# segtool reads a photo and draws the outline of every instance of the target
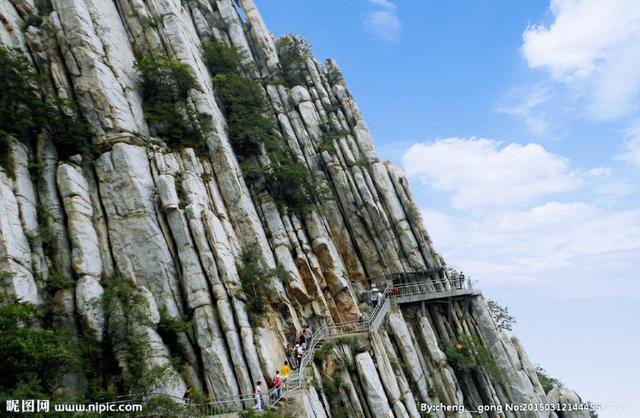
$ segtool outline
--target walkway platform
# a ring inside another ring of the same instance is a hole
[[[444,299],[467,297],[477,296],[481,294],[481,291],[461,282],[456,283],[452,281],[440,281],[438,282],[430,281],[418,283],[406,283],[398,285],[394,285],[389,292],[390,299],[395,303],[399,304],[420,302],[425,301],[432,301]]]

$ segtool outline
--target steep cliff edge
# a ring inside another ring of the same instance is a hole
[[[434,249],[402,172],[377,157],[370,133],[334,61],[319,64],[296,36],[273,40],[252,0],[116,0],[0,0],[0,44],[14,60],[21,57],[37,76],[28,80],[49,108],[62,112],[64,129],[31,129],[20,137],[12,127],[4,128],[0,182],[0,263],[4,303],[29,302],[48,312],[38,323],[94,349],[81,351],[82,367],[70,367],[51,390],[60,396],[95,398],[107,392],[114,396],[148,391],[181,398],[196,393],[211,399],[250,393],[255,381],[269,382],[285,357],[284,349],[308,322],[312,327],[355,320],[368,306],[359,302],[371,283],[398,272],[432,271],[448,280],[446,265]],[[420,417],[419,404],[465,405],[471,411],[480,405],[539,404],[548,402],[536,373],[519,342],[498,330],[482,296],[459,303],[396,306],[367,342],[347,338],[325,348],[313,364],[313,380],[291,408],[306,416]],[[488,412],[478,416],[537,417],[589,416],[583,411],[560,414],[546,411]],[[469,412],[432,411],[431,416],[472,416]],[[553,402],[574,396],[554,391]],[[48,117],[33,119],[47,125]]]

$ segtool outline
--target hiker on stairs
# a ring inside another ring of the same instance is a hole
[[[273,380],[273,384],[275,389],[275,401],[279,400],[281,398],[282,394],[282,379],[279,371],[276,371],[276,373]]]
[[[300,344],[296,344],[295,349],[296,361],[299,369],[301,366],[301,362],[303,355],[303,348]]]
[[[280,373],[285,392],[287,389],[287,385],[290,374],[290,369],[289,364],[287,360],[285,360],[283,365],[281,366]]]
[[[303,331],[305,338],[306,343],[309,344],[311,343],[312,335],[311,329],[310,328],[308,324],[306,324]]]
[[[376,307],[380,305],[382,302],[384,298],[384,294],[379,290],[376,291],[375,297]]]
[[[291,369],[294,370],[298,367],[296,365],[295,358],[296,354],[295,349],[291,349],[288,344],[286,344],[284,349],[286,360],[288,363]]]
[[[307,344],[307,340],[306,335],[304,330],[302,330],[299,335],[299,345],[303,348],[301,349],[306,350]]]
[[[253,408],[254,410],[261,411],[262,409],[262,394],[261,383],[262,382],[258,381],[255,386],[253,390],[253,396],[255,400],[256,404]]]

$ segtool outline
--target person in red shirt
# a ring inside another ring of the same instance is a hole
[[[273,383],[275,390],[276,388],[275,395],[275,400],[281,399],[280,398],[282,394],[282,379],[279,371],[276,371],[275,378],[274,376]]]
[[[307,340],[304,330],[300,332],[299,337],[299,344],[302,346],[303,350],[306,350]]]

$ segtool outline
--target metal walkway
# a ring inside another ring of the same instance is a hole
[[[322,342],[330,341],[353,336],[367,336],[378,329],[382,324],[392,304],[403,304],[421,302],[430,302],[476,296],[482,294],[478,289],[474,289],[469,281],[463,278],[448,279],[434,278],[431,270],[422,272],[396,274],[392,275],[394,283],[386,285],[381,293],[382,295],[371,312],[361,320],[321,326],[313,335],[297,369],[291,372],[286,392],[280,398],[276,398],[276,390],[272,389],[261,396],[263,409],[272,408],[288,396],[298,391],[304,387],[304,372],[306,368],[313,360],[315,351]],[[217,398],[205,403],[194,404],[190,399],[169,397],[177,403],[184,404],[189,413],[210,416],[240,411],[252,408],[256,403],[255,397],[251,393],[223,398]],[[161,394],[151,394],[144,396],[124,396],[110,403],[134,402],[141,403]]]
[[[411,282],[393,285],[390,291],[390,297],[393,302],[398,304],[419,302],[424,301],[431,301],[445,299],[481,295],[480,289],[475,289],[471,286],[471,282],[465,279],[453,279],[451,280],[441,279],[439,280],[431,280]]]

